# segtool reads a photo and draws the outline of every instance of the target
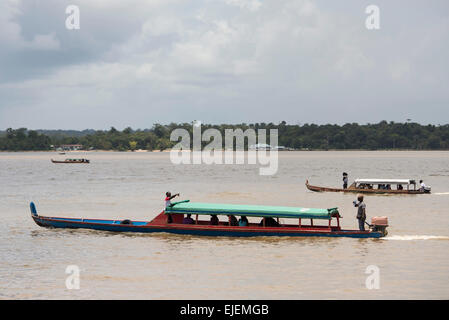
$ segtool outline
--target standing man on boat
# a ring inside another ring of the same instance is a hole
[[[165,204],[165,208],[173,206],[172,205],[171,200],[176,197],[181,195],[178,193],[172,196],[171,193],[172,192],[166,192]]]
[[[366,206],[364,202],[363,201],[364,198],[363,195],[359,194],[357,198],[358,202],[358,203],[355,201],[353,201],[354,206],[357,207],[358,207],[356,219],[357,217],[359,225],[359,230],[361,231],[365,231],[366,211]]]
[[[178,193],[172,196],[171,193],[172,192],[166,192],[165,204],[165,208],[171,207],[172,206],[171,199],[176,198],[174,197],[181,195]],[[167,214],[167,223],[171,223],[173,222],[173,218],[172,218],[171,214]]]
[[[348,183],[348,174],[345,172],[343,172],[343,189],[347,189]]]

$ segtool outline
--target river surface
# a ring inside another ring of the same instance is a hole
[[[449,299],[449,152],[391,152],[329,151],[325,152],[279,152],[279,170],[273,176],[260,176],[258,165],[173,165],[167,152],[147,153],[124,153],[102,152],[75,153],[64,156],[53,153],[0,153],[0,299]],[[181,192],[181,199],[204,202],[296,206],[324,208],[338,207],[343,216],[342,224],[345,229],[357,229],[356,211],[352,204],[355,194],[315,193],[305,189],[305,180],[309,179],[311,184],[340,187],[342,171],[349,172],[349,180],[356,178],[403,178],[422,179],[433,188],[430,195],[366,196],[367,216],[389,216],[389,236],[381,239],[323,238],[273,238],[265,237],[246,239],[220,237],[216,238],[157,234],[153,235],[123,234],[83,230],[47,229],[36,226],[30,217],[29,202],[34,201],[40,214],[50,216],[150,220],[162,210],[165,191]],[[66,268],[72,264],[80,269],[80,288],[68,290],[66,286]],[[49,158],[60,159],[66,157],[88,157],[92,164],[52,164]],[[367,289],[366,280],[378,273],[379,288]]]

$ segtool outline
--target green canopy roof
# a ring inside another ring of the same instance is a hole
[[[183,201],[172,204],[174,205],[165,209],[165,213],[175,213],[209,215],[213,214],[222,215],[242,215],[250,217],[267,217],[290,218],[331,219],[331,215],[338,213],[337,208],[325,209],[308,208],[294,207],[274,206],[246,205],[231,204],[197,203]]]

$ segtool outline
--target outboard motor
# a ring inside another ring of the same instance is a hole
[[[382,236],[386,236],[388,233],[387,229],[388,225],[388,218],[385,216],[381,216],[383,217],[372,217],[370,226],[374,232],[381,232],[382,234]]]
[[[430,193],[431,191],[431,187],[430,186],[426,186],[425,188],[424,186],[424,192],[426,193]]]

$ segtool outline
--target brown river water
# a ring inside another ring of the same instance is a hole
[[[260,176],[257,165],[175,165],[170,162],[169,153],[123,153],[101,152],[75,153],[64,156],[53,153],[0,153],[0,299],[449,299],[449,152],[391,152],[329,151],[325,152],[279,152],[279,170],[274,176]],[[344,229],[357,229],[356,211],[352,204],[355,194],[315,193],[307,190],[304,184],[307,177],[311,184],[340,187],[342,171],[349,172],[349,178],[401,178],[422,179],[433,188],[431,195],[373,195],[365,197],[368,220],[373,216],[389,216],[389,236],[381,239],[323,238],[277,238],[263,237],[247,239],[219,237],[215,238],[159,234],[150,235],[113,233],[85,230],[47,229],[36,226],[30,217],[29,202],[34,200],[41,215],[91,218],[151,220],[163,209],[164,192],[169,191],[181,193],[181,199],[202,202],[295,206],[325,208],[339,207]],[[66,289],[66,268],[70,264],[80,268],[80,289]],[[379,271],[379,289],[367,289],[367,266],[376,266]],[[66,157],[88,157],[92,164],[52,164],[49,158],[62,159]]]

